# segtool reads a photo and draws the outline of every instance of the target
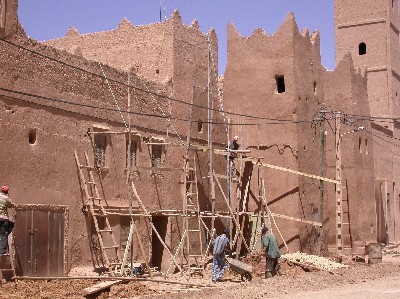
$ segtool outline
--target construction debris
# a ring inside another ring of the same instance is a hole
[[[348,266],[343,264],[337,263],[328,259],[328,258],[312,255],[305,253],[299,252],[295,252],[297,253],[290,253],[282,255],[281,258],[293,263],[298,264],[302,266],[308,266],[312,268],[317,268],[317,269],[330,271],[336,269],[344,268],[348,268]]]

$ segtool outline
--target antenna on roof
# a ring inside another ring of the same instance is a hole
[[[164,10],[164,18],[166,19],[165,11],[166,9],[165,0],[160,0],[160,4],[159,19],[161,23],[162,21],[162,10]]]
[[[162,0],[160,0],[160,4],[159,17],[160,22],[161,22],[162,10]]]

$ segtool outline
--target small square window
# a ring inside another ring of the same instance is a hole
[[[359,55],[365,55],[367,52],[367,47],[365,43],[363,42],[359,44]]]
[[[283,75],[281,75],[277,76],[279,75],[275,76],[277,91],[277,93],[284,93],[285,91],[285,80]]]

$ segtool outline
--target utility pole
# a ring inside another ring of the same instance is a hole
[[[212,138],[212,134],[213,106],[211,98],[211,68],[210,64],[211,60],[211,51],[210,38],[208,35],[207,45],[208,43],[208,68],[207,72],[208,76],[207,85],[208,112],[208,155],[209,175],[208,173],[210,193],[212,207],[211,208],[212,212],[211,225],[211,232],[213,232],[215,225],[215,188],[213,174],[213,155]],[[215,236],[209,236],[212,238]],[[208,237],[206,240],[208,241]]]
[[[319,176],[324,178],[326,174],[326,162],[325,164],[326,159],[325,155],[326,149],[326,137],[325,122],[327,110],[323,105],[319,110],[318,115],[319,113],[320,129],[320,145]],[[320,179],[319,186],[319,193],[320,197],[319,208],[319,220],[323,225],[324,219],[324,181]],[[319,230],[320,253],[323,257],[324,253],[324,237],[323,226]]]
[[[336,160],[336,179],[338,182],[336,185],[336,219],[337,233],[336,237],[337,253],[338,255],[342,254],[343,250],[342,222],[343,218],[342,196],[342,184],[341,180],[342,176],[342,171],[341,148],[341,136],[340,132],[341,118],[342,112],[334,112],[335,116],[335,138]]]

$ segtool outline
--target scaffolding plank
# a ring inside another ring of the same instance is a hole
[[[258,161],[252,158],[243,158],[244,161],[250,161],[254,163],[252,164],[258,164],[264,166],[268,168],[279,170],[295,174],[302,176],[309,177],[315,179],[324,181],[336,184],[339,184],[339,181],[332,179],[327,178],[315,175],[313,175],[294,170],[286,168],[279,166],[274,165],[265,163],[261,163]]]
[[[83,293],[86,295],[90,295],[98,292],[105,289],[109,288],[114,285],[118,284],[122,282],[122,280],[107,280],[109,281],[104,281],[87,288],[83,289]]]
[[[271,211],[271,215],[275,217],[281,218],[298,222],[314,225],[321,227],[323,226],[322,223],[318,222],[317,222],[306,220],[299,218],[288,216],[280,214],[272,213]]]

